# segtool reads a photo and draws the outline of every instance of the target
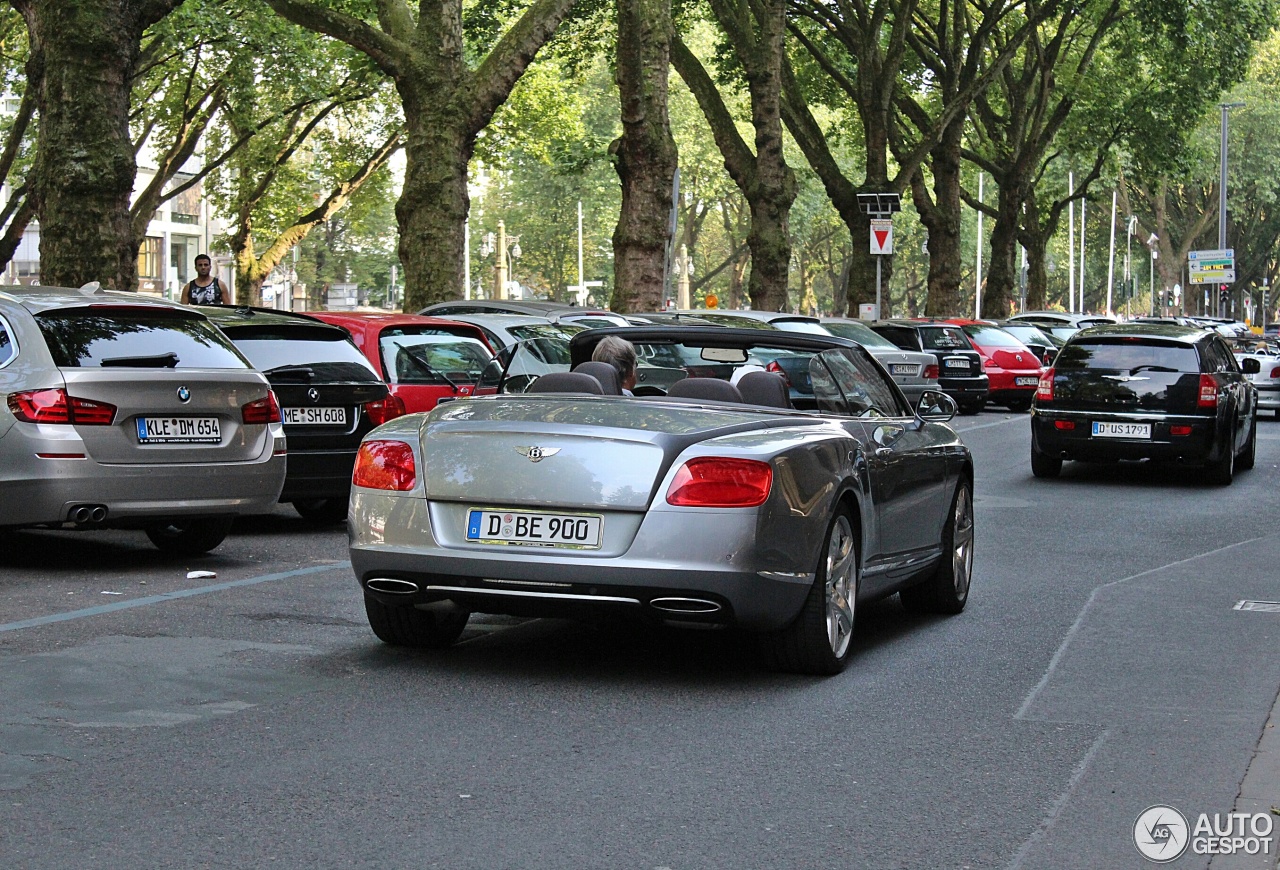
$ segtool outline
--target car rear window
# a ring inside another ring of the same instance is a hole
[[[380,347],[384,367],[391,382],[407,384],[446,384],[452,382],[475,383],[491,356],[487,349],[479,340],[434,332],[422,332],[397,329],[383,331],[380,337]]]
[[[219,330],[200,315],[182,310],[147,306],[98,306],[47,310],[38,314],[35,318],[56,365],[63,368],[82,368],[93,367],[246,369],[251,366]]]
[[[923,327],[920,332],[924,350],[971,350],[972,346],[961,329],[957,327]]]
[[[1184,373],[1200,372],[1199,357],[1194,347],[1185,344],[1126,339],[1095,339],[1081,342],[1071,342],[1064,346],[1053,363],[1057,371],[1103,370],[1134,373],[1145,368],[1158,367]]]
[[[254,366],[265,374],[293,367],[311,369],[308,379],[323,381],[381,381],[372,366],[341,329],[311,324],[257,324],[245,326],[223,326],[224,330]]]
[[[983,326],[965,326],[964,331],[977,344],[984,347],[1005,347],[1019,349],[1024,347],[1020,341],[1008,332],[1000,328]]]
[[[837,336],[853,340],[867,347],[877,347],[889,349],[898,349],[898,345],[873,330],[864,324],[853,322],[824,322],[824,326],[829,332]],[[910,343],[909,347],[914,350],[914,344]]]

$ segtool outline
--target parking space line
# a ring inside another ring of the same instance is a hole
[[[8,623],[0,624],[0,633],[18,630],[83,618],[195,596],[285,579],[337,570],[350,570],[350,562],[335,562],[329,564],[264,575],[189,589],[185,589],[72,611]]]

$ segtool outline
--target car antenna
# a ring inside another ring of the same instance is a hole
[[[97,295],[102,293],[101,285],[99,281],[91,281],[78,288],[81,293],[88,296]]]

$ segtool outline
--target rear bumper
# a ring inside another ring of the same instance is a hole
[[[366,592],[392,604],[422,606],[446,600],[471,611],[525,615],[576,616],[592,613],[621,612],[663,621],[741,626],[754,631],[777,630],[789,624],[801,608],[813,581],[813,574],[764,570],[764,560],[757,555],[755,512],[699,513],[697,534],[690,534],[691,511],[650,512],[646,514],[634,539],[621,555],[490,545],[443,546],[437,538],[425,499],[379,495],[358,488],[353,494],[349,516],[351,562],[358,582]],[[674,617],[651,603],[665,596],[715,602],[721,609],[712,613]],[[381,578],[410,581],[420,588],[408,594],[390,594],[368,589],[368,581]]]
[[[1257,392],[1258,400],[1257,407],[1263,409],[1268,409],[1273,410],[1280,409],[1280,384],[1275,385],[1255,385]]]
[[[940,389],[946,394],[961,404],[968,404],[987,400],[989,393],[989,380],[986,375],[976,377],[954,378],[940,377],[938,383]]]
[[[1003,370],[990,375],[990,393],[989,398],[992,402],[1001,403],[1008,401],[1028,401],[1035,395],[1039,377],[1039,370]],[[1017,379],[1034,379],[1030,383],[1019,385]]]
[[[30,465],[21,469],[9,469],[0,484],[0,526],[22,526],[56,524],[67,522],[71,509],[79,505],[101,505],[107,507],[106,525],[132,525],[147,521],[192,516],[228,516],[269,513],[274,509],[285,477],[286,457],[281,455],[254,462],[199,465],[102,465],[90,459],[40,459],[32,456]]]
[[[1219,460],[1227,448],[1227,439],[1220,436],[1217,418],[1201,416],[1143,416],[1097,413],[1047,411],[1036,407],[1031,420],[1033,450],[1047,456],[1069,460],[1100,461],[1149,459],[1184,462],[1197,465]],[[1097,437],[1092,436],[1092,424],[1096,422],[1135,422],[1152,424],[1151,439],[1128,439]],[[1170,434],[1170,426],[1191,426],[1190,435],[1176,436]],[[1057,422],[1070,422],[1076,424],[1073,430],[1058,429]]]
[[[357,449],[288,451],[288,472],[278,501],[284,502],[306,499],[337,498],[345,499],[349,497]]]

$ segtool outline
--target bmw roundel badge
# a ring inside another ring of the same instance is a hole
[[[180,401],[184,403],[188,402],[191,396],[189,389],[185,386],[180,386],[177,390],[177,396]]]
[[[309,389],[307,394],[311,401],[315,402],[319,402],[319,392],[314,388]]]

